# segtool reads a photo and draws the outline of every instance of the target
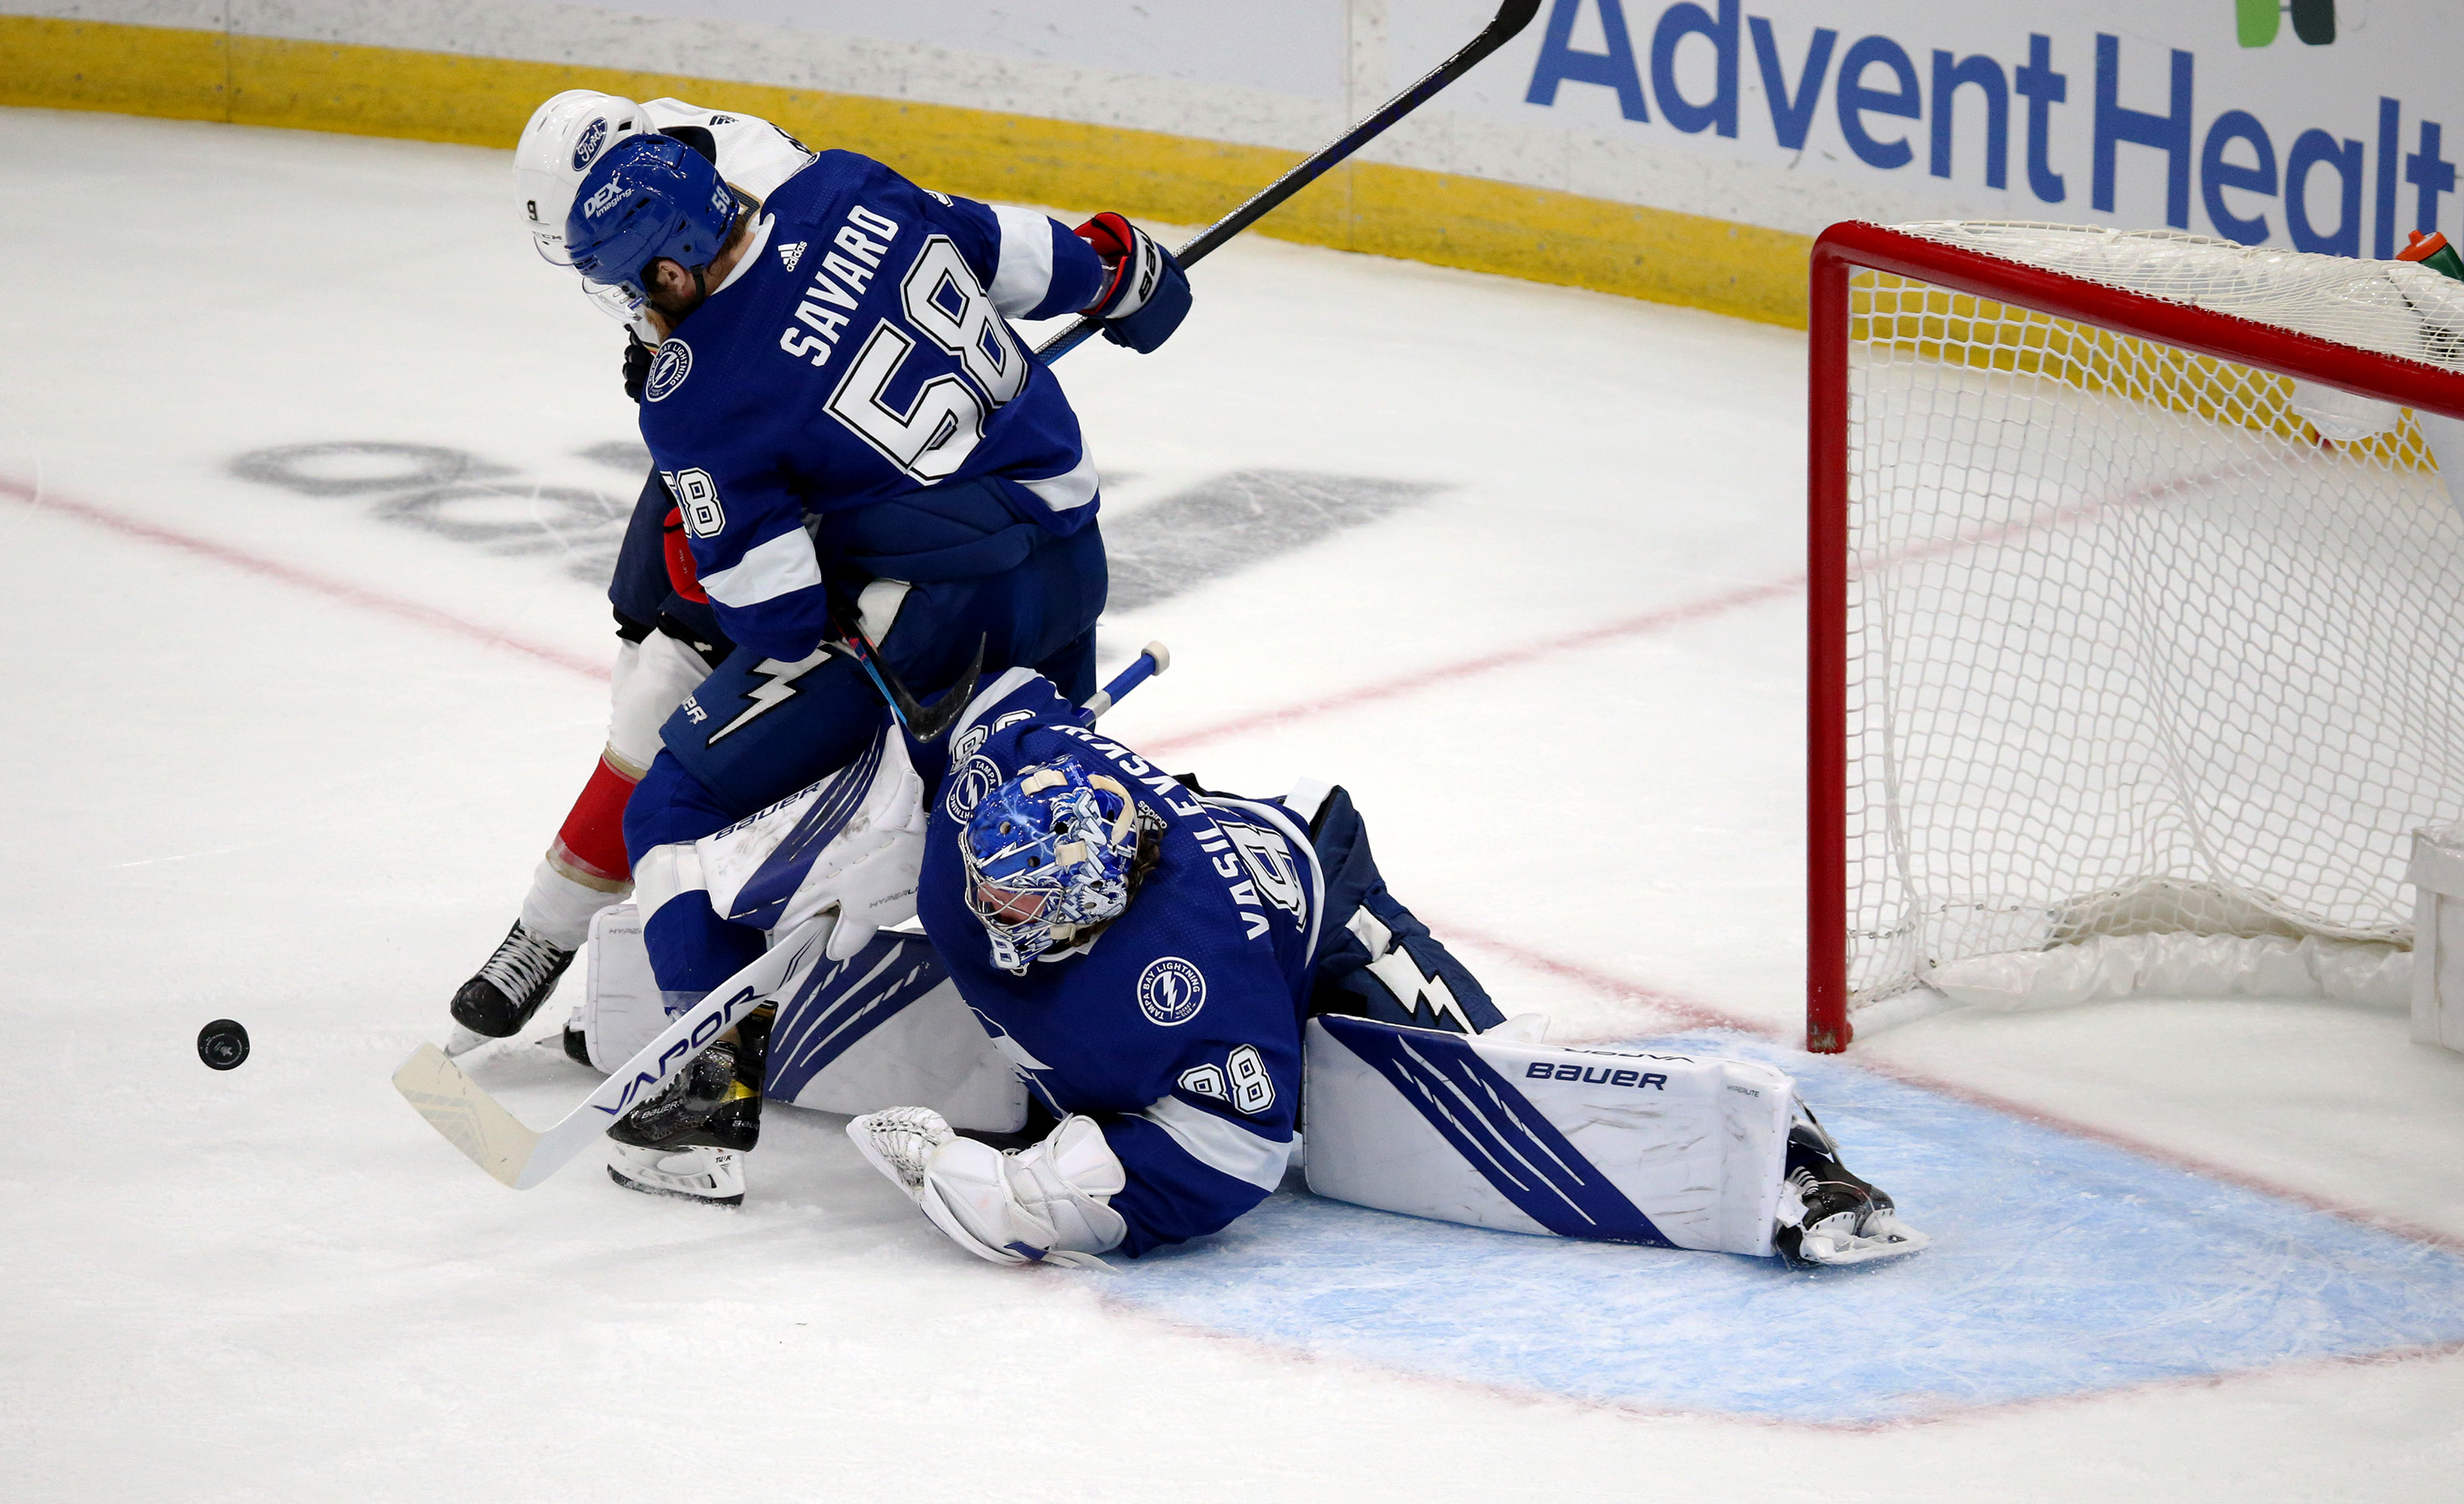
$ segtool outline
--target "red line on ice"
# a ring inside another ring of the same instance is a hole
[[[57,512],[120,534],[168,547],[388,617],[442,630],[481,644],[500,648],[605,682],[611,676],[609,667],[402,597],[329,577],[173,528],[131,517],[0,476],[0,495],[39,510]]]
[[[1549,656],[1693,623],[1731,610],[1803,591],[1805,576],[1796,576],[1742,587],[1587,629],[1417,672],[1278,709],[1254,712],[1211,725],[1143,741],[1140,748],[1149,754],[1176,752],[1216,739],[1271,727],[1404,696],[1475,675],[1528,664]]]

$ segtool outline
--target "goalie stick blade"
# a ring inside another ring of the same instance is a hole
[[[473,1084],[447,1055],[431,1044],[422,1046],[391,1077],[396,1090],[443,1137],[501,1183],[515,1187],[538,1146],[540,1138]]]

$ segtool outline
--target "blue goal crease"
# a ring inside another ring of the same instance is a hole
[[[2464,1255],[1822,1058],[1726,1033],[1648,1040],[1648,1048],[1756,1058],[1795,1074],[1858,1171],[1892,1192],[1905,1218],[1936,1240],[1924,1254],[1867,1268],[1793,1273],[1773,1260],[1517,1235],[1387,1214],[1287,1190],[1217,1237],[1122,1263],[1108,1297],[1181,1322],[1306,1351],[1474,1383],[1618,1405],[1831,1425],[1874,1424],[2156,1382],[2205,1379],[2301,1360],[2365,1358],[2464,1341]]]

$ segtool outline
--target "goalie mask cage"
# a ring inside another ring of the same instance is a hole
[[[2464,287],[2425,266],[2273,251],[2174,233],[2030,224],[1939,223],[1890,229],[1850,222],[1821,235],[1811,261],[1808,1048],[1835,1051],[1966,965],[2039,958],[2108,937],[2178,935],[2225,943],[2226,965],[2263,965],[2297,947],[2386,955],[2409,945],[2411,912],[2401,890],[2411,829],[2464,819],[2464,763],[2453,734],[2464,689],[2464,529],[2411,411],[2464,418]]]

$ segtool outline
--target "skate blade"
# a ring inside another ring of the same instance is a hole
[[[1883,1236],[1808,1237],[1800,1247],[1800,1256],[1806,1264],[1816,1267],[1844,1267],[1881,1262],[1916,1253],[1930,1246],[1930,1237],[1903,1226]]]
[[[743,1200],[743,1191],[726,1196],[701,1194],[681,1188],[662,1185],[630,1178],[622,1173],[612,1164],[605,1168],[610,1179],[625,1188],[648,1195],[667,1197],[708,1205],[739,1206]]]

